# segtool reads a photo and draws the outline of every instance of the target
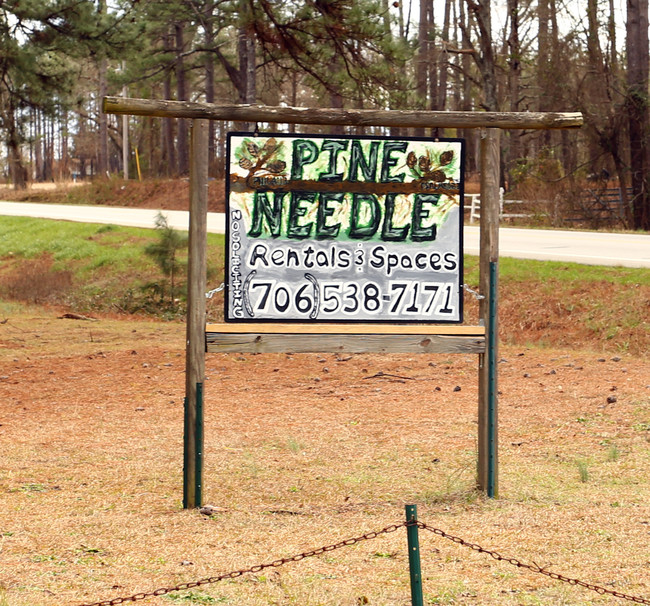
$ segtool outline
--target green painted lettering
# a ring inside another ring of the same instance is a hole
[[[382,229],[382,240],[387,241],[405,241],[410,228],[410,223],[400,227],[393,226],[393,219],[396,204],[395,201],[397,194],[387,194],[385,198],[385,214]]]
[[[377,232],[381,219],[381,209],[380,204],[376,196],[369,194],[358,193],[352,195],[352,204],[350,220],[350,226],[348,234],[351,239],[369,239]]]
[[[404,141],[386,141],[384,145],[382,158],[381,179],[380,179],[382,183],[396,182],[403,182],[405,177],[405,173],[401,173],[394,175],[390,175],[390,169],[405,160],[391,156],[393,152],[403,152],[407,150],[408,143]]]
[[[361,141],[353,139],[351,149],[350,166],[348,180],[354,182],[358,181],[357,175],[360,167],[365,182],[376,182],[378,153],[380,141],[372,141],[370,144],[369,154],[367,160],[364,154]]]
[[[339,153],[348,149],[348,141],[332,140],[326,140],[321,147],[321,152],[326,151],[330,154],[329,158],[328,171],[324,172],[319,175],[319,181],[332,182],[339,182],[343,180],[343,173],[336,172]]]
[[[340,223],[329,225],[327,223],[328,218],[332,216],[336,210],[336,206],[341,204],[344,200],[345,194],[338,192],[323,192],[320,196],[320,202],[318,206],[316,229],[316,239],[332,239],[337,237],[341,226]]]
[[[318,147],[313,141],[304,139],[296,139],[293,143],[292,157],[291,178],[293,180],[301,180],[303,177],[303,167],[308,164],[315,162],[319,154]]]
[[[282,214],[283,200],[287,192],[274,192],[273,197],[273,204],[269,203],[268,192],[255,191],[251,223],[251,227],[248,236],[256,238],[262,234],[264,220],[266,220],[266,224],[270,235],[275,238],[280,237]]]
[[[313,192],[291,192],[289,216],[287,231],[287,237],[294,239],[304,239],[309,237],[312,229],[313,222],[302,225],[300,223],[300,218],[304,217],[310,209],[308,205],[312,205],[315,202],[317,194]],[[303,206],[303,202],[307,202],[308,206]]]
[[[429,205],[433,206],[437,205],[440,198],[440,194],[416,194],[415,196],[412,214],[412,233],[411,237],[413,241],[432,241],[436,239],[437,231],[437,227],[435,223],[428,227],[422,225],[424,220],[430,216],[430,212]]]

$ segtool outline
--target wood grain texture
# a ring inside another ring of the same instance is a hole
[[[479,302],[479,317],[486,329],[492,329],[498,335],[498,315],[492,319],[489,312],[491,296],[498,300],[499,221],[500,143],[500,132],[496,129],[487,129],[481,141],[481,164],[484,168],[481,173],[481,206],[479,278],[479,292],[485,296]],[[479,356],[478,447],[478,456],[477,483],[480,490],[486,492],[488,488],[490,475],[490,466],[493,466],[495,496],[498,495],[498,422],[494,429],[494,435],[490,436],[490,425],[488,421],[490,414],[490,387],[495,392],[494,411],[495,423],[498,417],[498,381],[496,377],[492,386],[490,384],[490,365],[498,359],[498,339],[492,351],[486,347],[485,353]],[[492,294],[490,288],[490,263],[497,263],[497,287]],[[491,437],[495,442],[494,457],[492,461],[490,455]]]
[[[292,323],[232,323],[211,323],[206,325],[206,333],[228,333],[233,334],[244,333],[267,334],[288,334],[292,333],[321,335],[330,334],[339,335],[343,334],[406,335],[448,335],[485,336],[485,328],[481,326],[449,325],[423,325],[413,324],[407,325],[385,324],[346,324]]]
[[[485,338],[481,335],[401,334],[361,334],[339,333],[320,334],[244,332],[234,333],[206,332],[206,352],[211,353],[281,353],[285,352],[302,353],[336,353],[340,352],[353,353],[482,353],[485,349]]]
[[[547,129],[575,128],[584,125],[581,112],[486,112],[391,110],[366,110],[319,108],[303,108],[248,105],[222,105],[177,101],[128,98],[109,96],[103,99],[104,113],[167,117],[253,122],[335,125],[462,128]]]

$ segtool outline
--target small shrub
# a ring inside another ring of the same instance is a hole
[[[581,482],[584,483],[588,482],[589,478],[589,471],[587,463],[582,460],[577,461],[577,465]]]
[[[615,445],[611,445],[608,451],[607,459],[609,462],[613,462],[617,461],[620,457],[620,453],[618,447]]]
[[[156,217],[156,230],[158,237],[158,241],[145,247],[145,252],[158,266],[165,277],[169,278],[169,304],[174,307],[177,288],[176,279],[183,269],[183,265],[179,260],[178,256],[179,252],[187,247],[188,243],[187,237],[176,230],[169,225],[165,216],[160,211]],[[161,284],[158,290],[161,302],[164,298],[164,287]]]

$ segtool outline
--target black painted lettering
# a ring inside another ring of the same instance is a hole
[[[287,267],[291,267],[293,264],[293,267],[299,267],[300,263],[297,251],[293,249],[287,249],[286,262]]]
[[[444,262],[445,260],[444,269],[451,271],[456,269],[458,265],[455,253],[449,252],[444,254]]]
[[[376,269],[379,269],[384,266],[385,262],[384,254],[386,249],[382,246],[377,246],[372,249],[369,262],[372,267]]]
[[[312,268],[314,264],[312,260],[312,256],[314,252],[314,247],[310,246],[302,252],[304,252],[304,265],[309,268]]]
[[[276,266],[283,266],[285,262],[285,252],[283,248],[279,248],[272,251],[270,256],[272,264]]]
[[[258,261],[264,264],[267,268],[269,264],[266,256],[268,252],[268,248],[262,244],[256,244],[251,254],[248,264],[251,267],[255,267]]]
[[[344,249],[338,251],[337,267],[344,269],[350,267],[351,263],[351,252]]]

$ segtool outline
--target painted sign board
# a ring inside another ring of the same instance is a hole
[[[226,295],[225,318],[227,322],[273,321],[462,323],[462,232],[464,141],[456,139],[391,138],[385,137],[228,133],[228,156],[226,243]]]

